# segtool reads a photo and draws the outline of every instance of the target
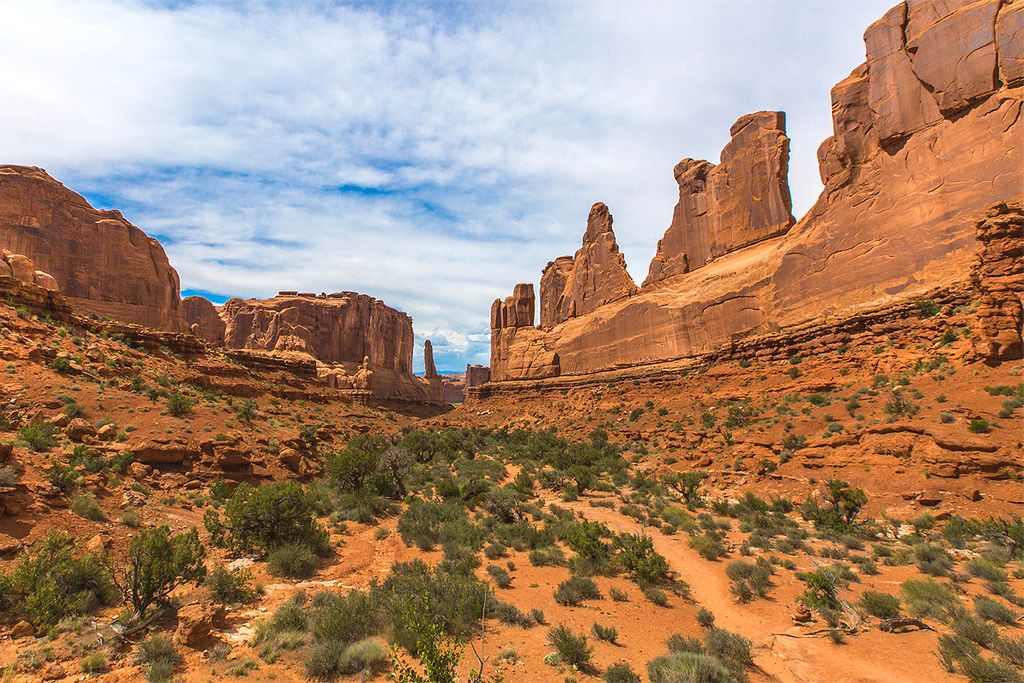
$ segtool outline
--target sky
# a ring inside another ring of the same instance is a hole
[[[432,339],[438,369],[452,371],[489,360],[489,305],[519,282],[538,282],[545,263],[579,248],[590,205],[603,200],[613,212],[616,235],[634,280],[641,282],[679,194],[671,169],[684,156],[717,161],[732,122],[749,111],[785,110],[791,144],[790,184],[797,218],[810,208],[821,189],[815,150],[831,132],[829,90],[864,60],[863,31],[896,0],[677,0],[673,2],[269,2],[105,0],[0,0],[0,162],[39,166],[100,208],[115,208],[162,243],[181,278],[183,295],[199,293],[218,303],[231,296],[267,297],[280,290],[365,292],[413,316],[417,344],[416,368],[422,369],[422,339]]]

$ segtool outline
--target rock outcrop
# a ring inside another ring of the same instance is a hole
[[[673,171],[679,187],[679,200],[675,208],[671,225],[660,242],[643,286],[701,267],[710,260],[763,240],[783,234],[794,224],[788,182],[789,139],[785,132],[785,114],[781,112],[760,112],[739,118],[730,129],[731,139],[722,151],[720,164],[715,165],[703,160],[682,159]]]
[[[370,296],[351,292],[319,294],[286,291],[268,299],[230,299],[221,307],[220,315],[225,324],[224,345],[229,348],[270,352],[284,356],[313,357],[318,363],[318,374],[336,388],[368,392],[377,397],[440,403],[442,390],[438,379],[437,386],[412,375],[413,333],[411,317]]]
[[[1024,340],[1021,335],[1024,324],[1024,209],[1020,206],[1003,204],[993,208],[976,226],[976,236],[980,245],[972,274],[972,282],[978,294],[977,325],[971,336],[977,356],[987,362],[993,363],[1024,358]]]
[[[473,365],[467,364],[465,375],[465,384],[467,388],[472,387],[479,386],[488,382],[491,375],[489,367],[477,364]]]
[[[1021,200],[1024,193],[1024,137],[1020,2],[916,0],[896,6],[865,32],[866,61],[832,90],[833,135],[819,146],[818,155],[824,190],[810,212],[786,230],[789,201],[782,182],[761,185],[783,194],[775,199],[735,196],[739,207],[761,206],[756,229],[743,221],[722,240],[703,233],[696,239],[663,239],[662,255],[646,285],[633,295],[615,300],[568,317],[552,301],[562,301],[568,283],[541,293],[541,311],[555,311],[540,328],[492,324],[492,382],[587,374],[703,355],[753,335],[773,333],[822,319],[856,315],[859,310],[904,302],[942,288],[970,287],[980,238],[974,227],[992,206]],[[784,169],[781,120],[760,113],[740,120],[722,163],[712,169],[696,164],[711,174],[747,159],[765,159],[746,166]],[[687,204],[694,195],[681,181],[680,210],[686,217],[699,216],[703,231],[719,225]],[[1013,316],[1011,301],[1003,296],[991,323],[1004,330]],[[549,267],[548,281],[568,281],[574,271],[564,262]],[[998,355],[1015,352],[1009,337],[989,351]],[[709,246],[711,260],[687,246],[703,239]],[[722,213],[723,193],[715,189],[711,208]],[[751,171],[750,182],[774,174]],[[703,199],[709,197],[705,178]]]
[[[182,299],[182,310],[184,318],[192,333],[212,343],[219,345],[224,343],[226,324],[220,316],[215,306],[206,298],[198,296],[190,296]]]
[[[561,257],[547,266],[542,277],[540,290],[542,327],[550,328],[566,320],[592,312],[602,305],[627,297],[636,291],[636,287],[626,268],[625,259],[619,250],[612,227],[613,218],[606,204],[598,202],[590,210],[582,245],[573,257]]]
[[[424,345],[424,354],[425,378],[430,379],[434,379],[439,378],[433,356],[432,345],[431,340],[425,340]]]
[[[68,189],[39,168],[5,165],[0,167],[0,244],[34,261],[37,268],[51,275],[77,312],[92,313],[122,321],[179,332],[188,330],[180,309],[178,274],[170,265],[161,245],[129,222],[117,211],[96,210],[81,196]]]
[[[22,254],[15,254],[5,249],[0,249],[0,293],[12,300],[45,310],[62,318],[71,313],[71,306],[60,290],[59,284],[50,274],[37,269],[33,260]]]

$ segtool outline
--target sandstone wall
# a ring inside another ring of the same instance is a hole
[[[813,208],[784,234],[742,246],[744,236],[735,240],[737,247],[701,266],[664,271],[633,295],[598,307],[588,314],[561,320],[548,329],[529,326],[492,326],[492,381],[575,375],[660,362],[703,354],[742,338],[906,299],[936,288],[969,282],[980,241],[974,226],[991,206],[1024,197],[1024,123],[1022,119],[1022,2],[917,0],[897,6],[865,32],[866,62],[832,90],[833,135],[820,146],[818,154],[824,190]],[[750,224],[729,229],[734,235],[768,235],[785,223],[749,218]],[[761,151],[744,152],[734,130],[730,159],[755,158]],[[786,198],[767,203],[773,209],[755,215],[778,217],[789,205]],[[747,140],[763,151],[765,142],[760,134]]]
[[[77,312],[93,313],[114,319],[174,331],[185,331],[187,327],[180,310],[178,274],[170,265],[161,244],[125,219],[118,211],[97,211],[84,198],[68,189],[38,168],[4,165],[0,169],[0,244],[33,260],[40,269],[52,275]]]
[[[182,299],[182,310],[183,316],[192,333],[212,343],[220,345],[224,343],[226,326],[217,309],[209,300],[199,296],[190,296]]]

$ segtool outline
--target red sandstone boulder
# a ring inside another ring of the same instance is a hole
[[[224,343],[224,339],[226,327],[225,323],[221,318],[215,306],[205,298],[197,296],[190,296],[182,299],[182,312],[185,320],[194,334],[212,343],[220,345]]]

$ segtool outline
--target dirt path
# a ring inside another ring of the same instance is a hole
[[[894,635],[871,631],[849,638],[846,645],[836,646],[824,638],[797,638],[803,631],[790,620],[791,605],[801,585],[791,580],[773,590],[775,599],[740,605],[732,598],[723,563],[714,563],[702,558],[688,546],[686,534],[667,536],[647,529],[631,518],[611,509],[591,506],[584,502],[556,503],[577,511],[590,520],[603,522],[616,533],[645,533],[651,537],[656,550],[665,557],[676,574],[690,586],[692,599],[715,614],[717,625],[740,634],[752,641],[754,663],[769,679],[784,683],[900,683],[930,682],[954,680],[939,665],[932,653],[934,649],[933,636],[924,632]]]

